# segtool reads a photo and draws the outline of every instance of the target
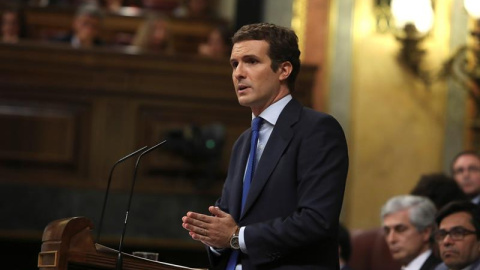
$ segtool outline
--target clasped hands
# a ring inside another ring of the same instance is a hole
[[[230,248],[230,239],[236,230],[237,224],[230,214],[223,211],[219,207],[210,206],[208,209],[213,216],[193,212],[189,212],[184,216],[182,218],[182,227],[189,231],[189,235],[195,240],[200,241],[206,245],[215,248]]]

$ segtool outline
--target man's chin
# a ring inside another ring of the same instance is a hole
[[[249,107],[251,106],[251,102],[245,97],[238,97],[238,101],[241,106]]]
[[[403,262],[405,259],[404,253],[403,255],[401,252],[397,252],[392,254],[392,258],[396,261]]]

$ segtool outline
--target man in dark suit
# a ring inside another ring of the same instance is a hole
[[[337,234],[339,217],[342,204],[348,167],[348,154],[345,136],[339,123],[331,116],[304,107],[291,96],[300,66],[298,40],[293,30],[271,24],[263,23],[243,26],[233,37],[233,46],[230,61],[233,70],[232,77],[239,104],[252,108],[253,132],[249,129],[242,134],[234,145],[227,176],[221,197],[214,206],[209,207],[210,216],[189,211],[182,219],[184,227],[193,239],[203,242],[209,247],[209,256],[213,269],[241,269],[245,270],[260,269],[339,269]],[[257,134],[256,124],[260,118],[262,123]],[[258,133],[258,146],[256,138]]]
[[[456,201],[448,204],[438,212],[436,219],[438,229],[435,234],[435,239],[438,243],[440,255],[443,263],[434,270],[462,270],[466,269],[471,270],[480,270],[480,208],[476,205],[470,202],[464,201]]]
[[[436,209],[434,205],[428,198],[419,196],[407,195],[402,195],[391,198],[382,208],[381,213],[386,241],[393,259],[399,262],[404,270],[433,270],[441,261],[437,258],[432,250],[432,244]]]

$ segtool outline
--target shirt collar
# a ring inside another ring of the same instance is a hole
[[[291,94],[286,95],[286,96],[272,104],[263,111],[259,116],[272,125],[275,125],[278,119],[280,114],[282,111],[292,98]],[[252,112],[252,119],[256,117],[254,115]]]
[[[73,48],[80,48],[81,46],[81,45],[80,41],[76,35],[74,35],[71,39],[71,44]]]
[[[479,204],[480,200],[480,195],[478,195],[472,199],[471,202],[475,204]]]

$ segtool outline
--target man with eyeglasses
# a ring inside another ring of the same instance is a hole
[[[453,177],[457,183],[466,195],[470,198],[472,202],[478,205],[480,202],[480,155],[474,151],[463,151],[456,156],[453,160],[451,168]]]
[[[480,270],[480,208],[476,205],[467,201],[456,201],[445,206],[438,214],[436,218],[436,222],[438,226],[438,230],[434,234],[436,242],[438,243],[440,255],[444,263],[440,265],[435,270]]]
[[[386,241],[393,259],[401,264],[403,270],[432,270],[442,261],[434,255],[431,248],[433,243],[431,240],[434,228],[436,209],[433,203],[426,197],[410,195],[402,195],[391,198],[382,208],[381,214],[384,232]]]

